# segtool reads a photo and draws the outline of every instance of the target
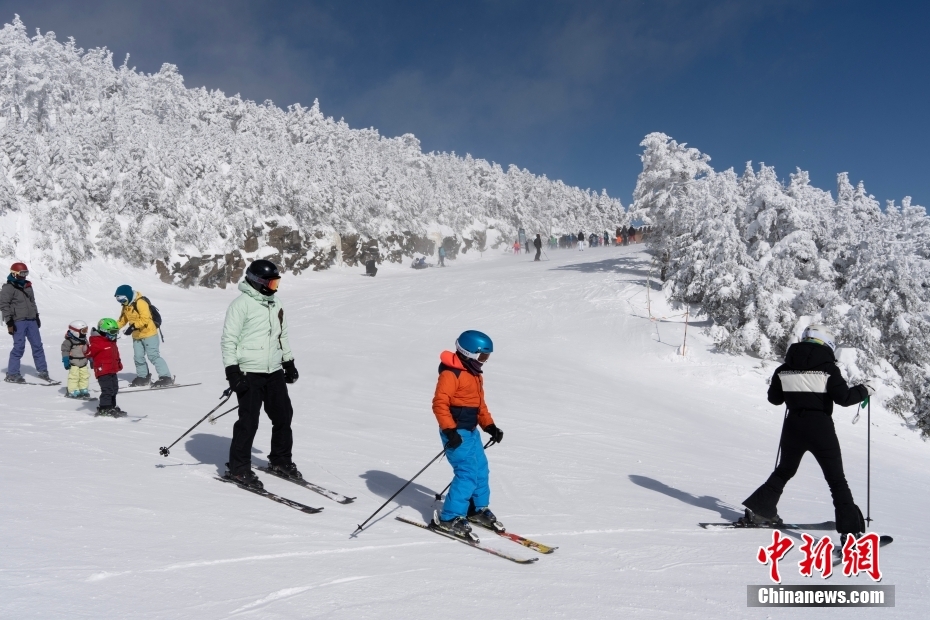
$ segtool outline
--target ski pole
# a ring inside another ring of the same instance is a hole
[[[870,428],[871,430],[870,413],[871,409],[870,404],[870,399],[868,399],[867,404],[867,510],[866,523],[871,524],[870,509]]]
[[[159,452],[163,457],[168,457],[170,448],[172,447],[188,434],[195,428],[229,400],[233,392],[232,387],[228,387],[223,393],[220,398],[224,399],[214,408],[183,434],[168,447],[160,447]]]
[[[448,491],[451,486],[452,482],[450,482],[441,493],[435,495],[436,500],[442,500],[444,494]],[[485,450],[494,443],[493,439],[489,439],[489,440],[484,446]]]
[[[214,417],[210,417],[207,421],[211,424],[215,424],[218,419],[229,413],[238,409],[238,404],[228,410]]]
[[[425,466],[386,501],[367,519],[362,524],[357,526],[357,528],[353,533],[353,535],[363,529],[365,525],[389,503],[431,465],[445,454],[445,448],[438,454]]]

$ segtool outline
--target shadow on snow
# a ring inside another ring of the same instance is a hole
[[[719,499],[711,496],[696,496],[687,492],[674,488],[652,478],[638,475],[628,475],[629,479],[635,484],[644,488],[658,492],[690,505],[717,512],[723,520],[734,521],[744,515],[725,504]]]

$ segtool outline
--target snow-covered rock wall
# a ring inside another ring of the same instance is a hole
[[[513,239],[518,228],[545,233],[572,230],[611,230],[625,221],[622,204],[616,199],[521,170],[451,153],[423,153],[414,135],[386,138],[373,129],[352,129],[344,122],[323,116],[316,101],[309,109],[296,104],[283,111],[269,101],[259,104],[213,91],[186,88],[176,67],[166,63],[157,74],[144,75],[125,63],[116,68],[107,49],[82,50],[73,40],[58,42],[52,32],[30,37],[18,17],[0,31],[0,218],[11,213],[26,216],[3,220],[0,256],[29,256],[54,272],[71,273],[96,254],[117,257],[139,266],[159,266],[163,278],[182,284],[221,285],[237,272],[245,254],[276,254],[287,269],[322,269],[341,259],[351,264],[366,253],[380,260],[396,260],[415,251],[433,252],[436,238],[455,251],[484,246],[483,239]]]

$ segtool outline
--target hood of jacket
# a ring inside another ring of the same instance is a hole
[[[809,342],[801,342],[790,345],[785,357],[785,363],[795,370],[809,370],[826,364],[835,362],[835,357],[833,351],[828,346]]]

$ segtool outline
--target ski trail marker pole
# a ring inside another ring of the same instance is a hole
[[[358,525],[356,530],[352,533],[354,535],[363,529],[366,524],[409,485],[431,465],[445,454],[445,448],[433,458],[433,459],[408,481],[386,501],[370,516],[362,524]]]
[[[228,387],[223,393],[220,398],[224,399],[214,408],[183,434],[168,447],[160,447],[159,452],[163,457],[168,457],[170,448],[172,447],[188,434],[208,417],[225,404],[230,398],[233,392],[232,387]]]
[[[450,480],[450,482],[441,493],[435,495],[436,500],[442,500],[444,495],[449,489],[452,483]],[[485,450],[494,443],[493,439],[489,439],[487,443],[483,446]]]

